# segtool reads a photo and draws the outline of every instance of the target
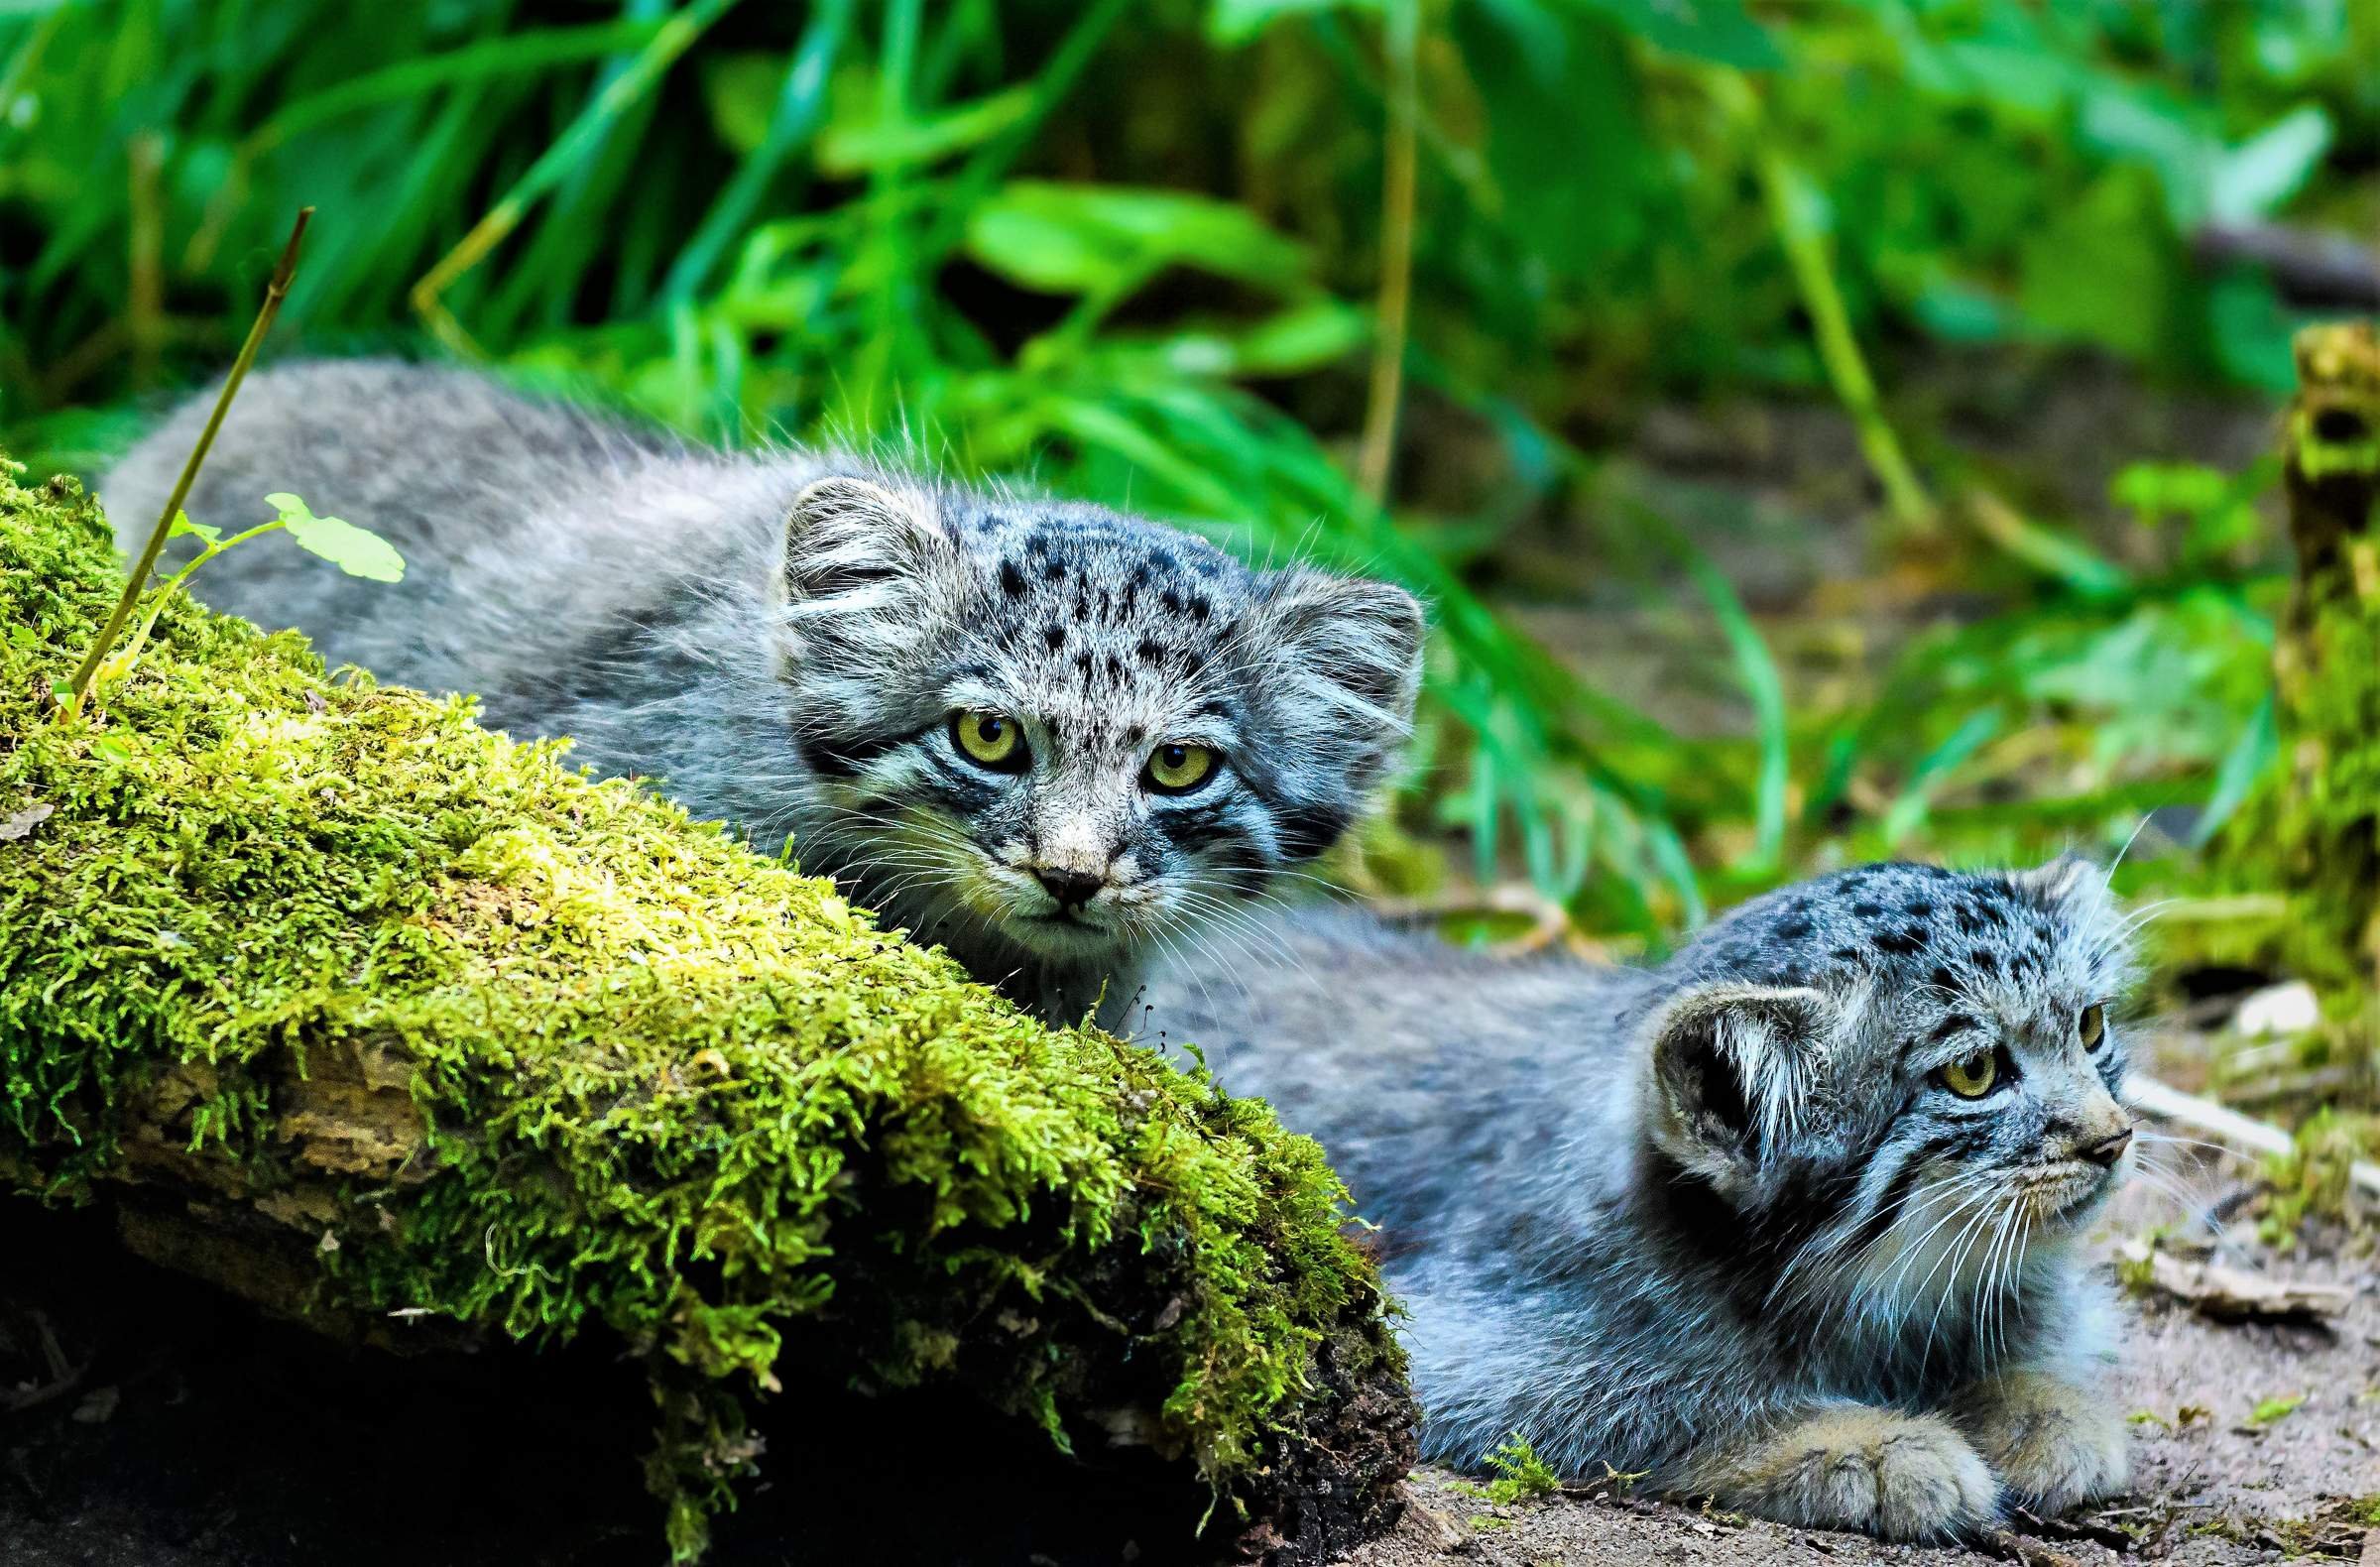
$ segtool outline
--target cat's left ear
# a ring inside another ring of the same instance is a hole
[[[792,603],[858,599],[870,601],[918,591],[954,575],[959,556],[957,543],[941,524],[931,497],[853,476],[835,475],[809,483],[791,503],[785,525],[783,587]]]
[[[2072,923],[2076,928],[2090,931],[2110,930],[2121,923],[2117,899],[2109,887],[2109,873],[2087,858],[2069,852],[2035,869],[2014,873],[2008,880],[2018,896]]]
[[[2100,964],[2100,981],[2112,986],[2128,980],[2133,956],[2133,923],[2124,918],[2121,903],[2110,887],[2110,872],[2085,857],[2070,852],[2034,869],[2011,874],[2007,881],[2018,898],[2051,914]]]
[[[1838,1019],[1836,1005],[1818,991],[1718,984],[1686,992],[1651,1020],[1649,1131],[1655,1145],[1730,1199],[1746,1194],[1781,1142],[1805,1127],[1825,1039]]]
[[[2079,897],[2092,897],[2104,893],[2106,876],[2091,862],[2080,854],[2068,852],[2039,867],[2015,873],[2009,879],[2015,889],[2045,907],[2067,904]]]
[[[1341,720],[1400,731],[1409,724],[1420,678],[1421,651],[1427,626],[1421,604],[1411,593],[1391,583],[1294,566],[1267,579],[1252,618],[1262,628],[1263,639],[1280,652],[1284,665],[1293,665],[1314,699],[1335,710]]]

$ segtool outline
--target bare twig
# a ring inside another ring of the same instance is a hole
[[[2226,1322],[2257,1321],[2320,1322],[2344,1312],[2351,1292],[2344,1286],[2280,1281],[2212,1262],[2185,1259],[2136,1241],[2125,1245],[2122,1253],[2131,1264],[2146,1267],[2147,1284],[2188,1304],[2209,1317]]]
[[[2028,1531],[2044,1539],[2088,1540],[2104,1545],[2120,1554],[2128,1554],[2137,1542],[2122,1529],[2097,1517],[2068,1518],[2038,1513],[2019,1505],[2011,1509],[2013,1518]]]
[[[2022,1537],[2006,1529],[1989,1529],[1976,1536],[1972,1543],[1980,1553],[2000,1560],[2019,1564],[2023,1567],[2082,1567],[2075,1558]]]
[[[2367,310],[2380,309],[2380,257],[2348,233],[2246,221],[2232,224],[2212,223],[2202,226],[2192,237],[2196,255],[2209,262],[2245,261],[2264,266],[2289,301],[2305,306]]]
[[[139,556],[130,571],[120,597],[72,679],[66,709],[69,716],[78,715],[93,678],[129,620],[239,387],[276,318],[295,272],[301,241],[314,209],[310,205],[300,209],[249,333],[217,397],[216,402]]]
[[[161,139],[156,132],[142,132],[131,138],[127,148],[128,178],[128,298],[125,311],[132,352],[134,386],[146,391],[159,381],[167,332],[162,259],[164,207],[160,188],[163,157]]]

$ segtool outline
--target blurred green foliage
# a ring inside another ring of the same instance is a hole
[[[727,0],[444,0],[360,7],[331,0],[0,0],[0,439],[35,459],[87,468],[128,428],[143,393],[186,384],[225,362],[296,205],[321,209],[285,320],[310,352],[442,349],[627,403],[708,435],[885,442],[960,471],[1003,473],[1183,519],[1259,555],[1294,550],[1402,578],[1436,602],[1440,632],[1407,822],[1467,839],[1478,874],[1522,870],[1594,927],[1642,938],[1817,859],[1890,849],[2000,855],[2121,839],[2148,807],[2236,800],[2272,752],[2263,663],[2277,578],[2256,503],[2270,476],[2164,463],[2126,470],[2112,498],[2140,527],[2112,544],[2064,515],[2032,516],[1896,408],[1896,370],[1963,355],[2109,358],[2138,382],[2278,392],[2295,316],[2256,267],[2194,260],[2197,230],[2275,216],[2368,222],[2380,116],[2380,8],[2343,0],[880,0],[773,7]],[[1854,521],[1875,521],[1869,564],[1922,561],[1969,602],[1889,642],[1884,666],[1844,681],[1747,610],[1684,488],[1613,457],[1657,401],[1840,401],[1858,434]],[[1512,542],[1557,517],[1738,705],[1738,723],[1698,737],[1583,677],[1490,607]],[[1404,368],[1406,421],[1385,505],[1354,481],[1375,326]],[[1383,222],[1383,146],[1411,138],[1419,221]],[[1412,261],[1410,314],[1374,311],[1375,283],[1394,254]]]

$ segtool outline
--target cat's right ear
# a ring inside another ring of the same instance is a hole
[[[1817,991],[1722,984],[1690,991],[1672,1001],[1651,1023],[1650,1133],[1656,1147],[1732,1199],[1750,1191],[1773,1151],[1805,1123],[1835,1004]]]
[[[811,482],[793,501],[786,521],[783,583],[788,601],[795,604],[854,599],[853,609],[900,599],[914,600],[918,591],[955,578],[960,557],[956,542],[941,526],[930,497],[908,493],[858,477],[832,476]]]

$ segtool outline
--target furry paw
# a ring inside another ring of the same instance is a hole
[[[1954,1417],[2013,1494],[2038,1509],[2055,1512],[2081,1503],[2121,1494],[2129,1476],[2128,1430],[2103,1394],[2037,1373],[2013,1373],[1977,1386],[1961,1398]]]
[[[1689,1489],[1711,1493],[1726,1507],[1794,1524],[1858,1530],[1893,1539],[1944,1540],[1959,1537],[1987,1522],[1996,1508],[1996,1485],[1980,1454],[1951,1424],[1940,1418],[1856,1405],[1842,1405],[1823,1410],[1725,1454],[1705,1456],[1693,1464]]]

